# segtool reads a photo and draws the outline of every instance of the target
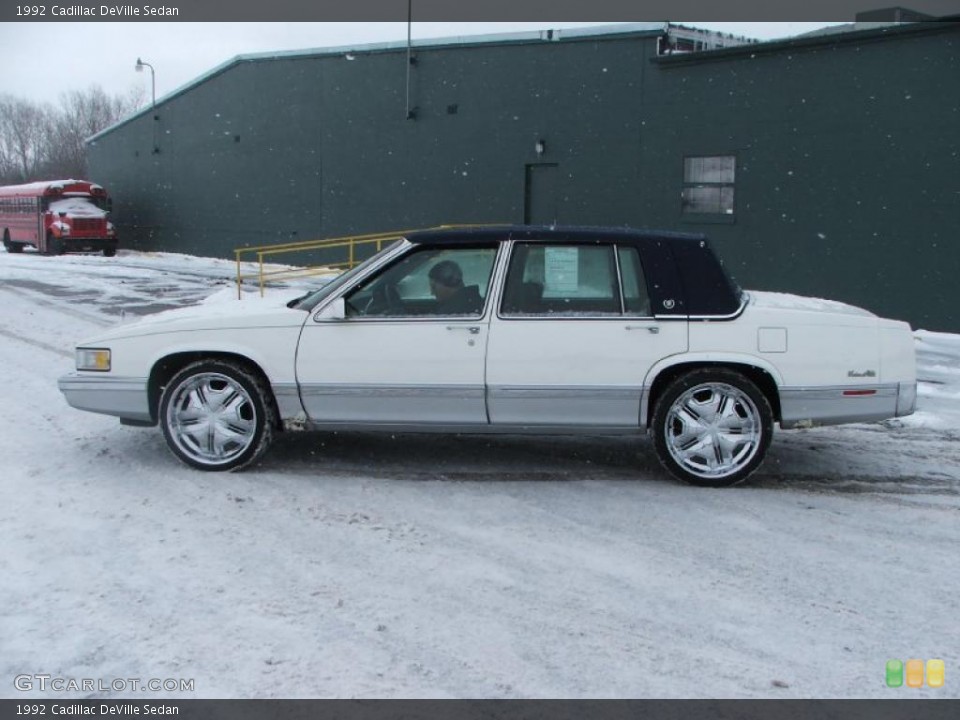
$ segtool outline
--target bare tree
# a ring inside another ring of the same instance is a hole
[[[5,183],[25,182],[35,178],[48,158],[48,150],[47,139],[49,135],[51,118],[49,106],[36,104],[10,95],[2,95],[0,99],[0,176]]]
[[[87,173],[85,140],[130,114],[143,105],[145,94],[141,87],[125,96],[108,96],[100,86],[95,85],[86,90],[74,90],[61,95],[59,107],[35,103],[8,95],[0,96],[0,183],[11,184],[46,178],[85,178]]]
[[[138,108],[143,102],[143,89],[124,97],[107,95],[100,86],[95,85],[84,91],[74,90],[61,95],[59,108],[55,111],[49,139],[50,152],[48,172],[62,177],[86,177],[86,139],[115,123]]]

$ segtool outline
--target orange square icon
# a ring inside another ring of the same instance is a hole
[[[908,687],[919,688],[923,686],[924,680],[924,661],[917,659],[910,659],[905,663],[906,675],[906,684]]]
[[[927,661],[926,670],[928,687],[935,688],[943,687],[944,683],[945,666],[943,660],[937,659],[932,659]]]

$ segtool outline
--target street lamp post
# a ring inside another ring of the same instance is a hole
[[[152,106],[155,110],[156,104],[155,81],[155,71],[152,65],[144,62],[138,57],[135,67],[136,72],[142,72],[144,67],[149,68],[151,73],[152,102]]]
[[[154,123],[154,141],[153,154],[159,153],[159,148],[157,140],[157,124],[159,117],[156,112],[155,70],[151,64],[144,62],[138,57],[135,67],[136,72],[142,72],[144,67],[149,68],[151,73],[151,89],[152,107]]]

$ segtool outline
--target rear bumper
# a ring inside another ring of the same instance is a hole
[[[783,429],[879,421],[911,414],[915,411],[917,393],[915,381],[872,386],[856,387],[787,388],[781,390],[781,426]]]
[[[146,378],[119,377],[104,375],[71,373],[59,378],[58,386],[70,406],[81,410],[114,416],[124,419],[142,422],[154,422],[150,412],[148,394],[148,383]]]
[[[910,415],[914,413],[916,409],[917,397],[917,381],[909,382],[899,383],[898,390],[897,412],[895,416],[900,417]]]

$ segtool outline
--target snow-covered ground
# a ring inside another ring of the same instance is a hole
[[[921,378],[919,412],[910,418],[878,424],[777,433],[764,468],[744,487],[715,491],[682,486],[661,472],[650,443],[625,438],[565,439],[289,434],[279,440],[260,466],[238,475],[193,472],[173,459],[157,429],[137,429],[67,407],[55,379],[72,368],[74,342],[127,315],[192,303],[230,287],[235,266],[228,261],[121,251],[117,258],[0,253],[0,666],[0,697],[79,697],[90,693],[17,692],[14,676],[41,673],[63,678],[193,678],[194,692],[152,693],[145,697],[887,697],[960,698],[960,336],[916,332]],[[947,685],[940,689],[888,689],[883,679],[887,659],[944,659]]]

